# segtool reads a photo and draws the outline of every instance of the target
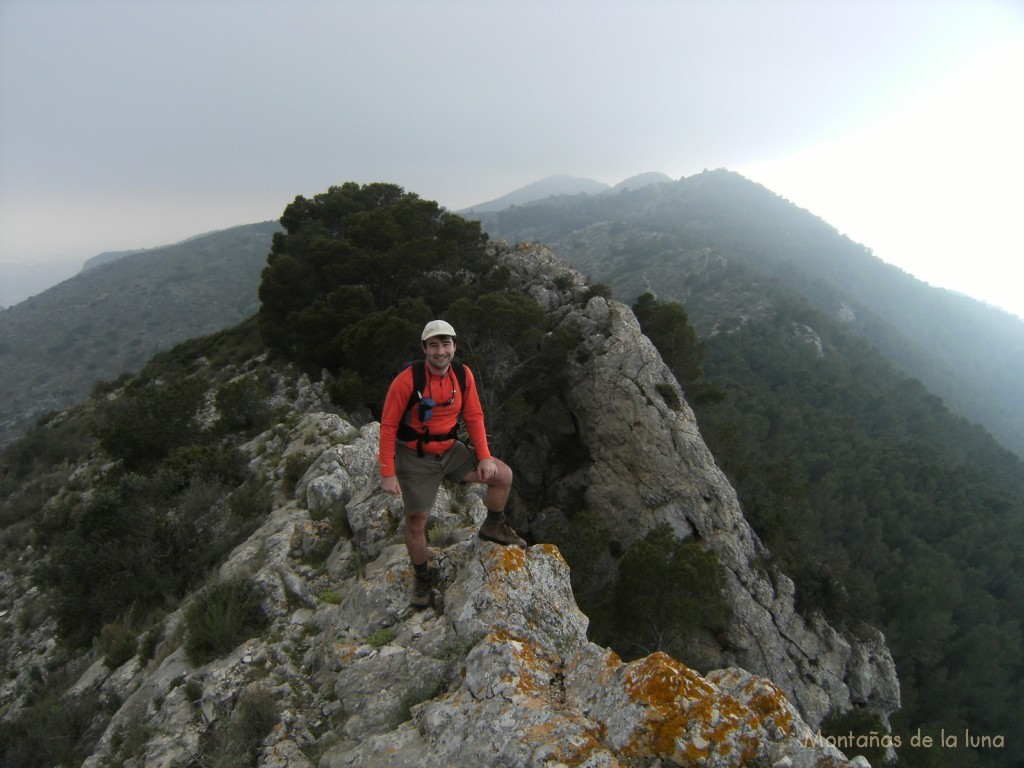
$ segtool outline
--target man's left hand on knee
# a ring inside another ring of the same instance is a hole
[[[497,476],[498,472],[498,467],[496,462],[491,458],[481,460],[478,464],[476,469],[477,475],[480,481],[485,483]]]

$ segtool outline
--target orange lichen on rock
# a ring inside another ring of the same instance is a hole
[[[744,691],[747,695],[747,706],[762,719],[762,726],[769,730],[770,734],[776,738],[782,738],[791,734],[794,721],[794,714],[783,692],[770,681],[764,678],[753,678],[748,685],[749,690]]]
[[[505,574],[512,573],[520,570],[525,566],[526,558],[526,551],[518,547],[511,546],[509,547],[495,547],[484,553],[484,556],[490,565],[498,572]]]
[[[564,559],[560,551],[556,545],[548,543],[542,543],[535,546],[542,550],[543,552],[559,561],[567,567],[569,566]]]
[[[773,740],[785,739],[795,733],[799,717],[796,711],[783,692],[770,680],[763,677],[752,675],[742,670],[736,668],[719,670],[709,673],[708,678],[713,684],[742,701],[758,717],[761,728],[767,737]]]
[[[333,642],[331,647],[338,661],[343,665],[348,665],[355,659],[359,646],[356,642]]]
[[[501,675],[502,682],[511,684],[515,693],[527,698],[546,694],[550,687],[550,682],[559,663],[558,659],[529,641],[513,637],[510,633],[499,629],[491,632],[485,641],[487,644],[504,647],[512,657],[512,667],[516,672]]]
[[[546,765],[564,766],[567,768],[587,765],[593,756],[608,752],[603,743],[603,735],[599,730],[579,718],[563,716],[532,725],[525,731],[523,741],[541,746],[534,755]]]
[[[658,652],[629,665],[624,680],[625,690],[631,699],[647,708],[644,726],[636,731],[628,744],[623,745],[623,754],[666,757],[684,765],[705,766],[740,765],[756,756],[760,747],[759,717],[735,698],[724,693],[692,670],[663,653]]]

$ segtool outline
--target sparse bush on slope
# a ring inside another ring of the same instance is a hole
[[[261,633],[267,626],[268,620],[261,606],[261,592],[251,579],[244,576],[213,581],[198,593],[186,607],[184,613],[186,629],[185,650],[190,662],[200,665],[223,655],[245,640]]]

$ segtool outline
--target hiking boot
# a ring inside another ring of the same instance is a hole
[[[503,519],[497,521],[485,520],[478,533],[479,538],[483,540],[497,543],[504,546],[513,545],[525,548],[527,547],[527,542],[519,536],[509,524]]]
[[[415,574],[415,581],[412,596],[410,602],[410,606],[416,610],[422,610],[426,608],[430,605],[432,594],[432,589],[438,574],[438,570],[432,567],[428,569],[426,573],[422,574]]]

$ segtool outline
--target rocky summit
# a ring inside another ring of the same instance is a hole
[[[585,300],[585,281],[543,247],[498,245],[499,257],[552,318],[580,329],[583,347],[571,355],[568,400],[590,459],[572,478],[623,545],[665,522],[681,536],[694,537],[716,553],[725,569],[730,618],[722,638],[709,638],[704,657],[720,664],[704,675],[659,651],[629,662],[588,640],[588,621],[574,598],[569,568],[556,546],[541,542],[520,550],[483,542],[474,533],[486,514],[481,486],[443,487],[428,523],[431,557],[441,573],[430,609],[415,613],[408,604],[414,578],[401,536],[402,501],[381,491],[377,469],[378,423],[359,425],[324,408],[322,385],[302,377],[279,388],[290,398],[291,416],[242,446],[253,472],[274,483],[272,511],[220,567],[216,582],[244,578],[256,586],[265,626],[214,659],[190,653],[188,615],[199,597],[192,595],[166,617],[154,647],[113,668],[92,653],[86,666],[68,670],[77,679],[59,703],[72,712],[77,697],[103,701],[112,714],[82,726],[103,730],[84,766],[201,766],[223,764],[216,756],[247,751],[251,765],[271,767],[687,766],[838,766],[853,764],[816,731],[825,714],[861,706],[885,717],[899,707],[899,690],[891,658],[879,632],[848,638],[819,618],[805,619],[794,610],[792,582],[760,565],[768,556],[745,520],[734,492],[705,447],[682,391],[626,307],[596,295]],[[5,571],[3,625],[8,669],[20,670],[0,685],[6,717],[18,714],[18,690],[54,656],[53,621],[18,621],[24,576]],[[561,514],[554,508],[534,512],[528,522],[530,540],[539,542]],[[513,464],[528,483],[531,469],[526,460]]]

